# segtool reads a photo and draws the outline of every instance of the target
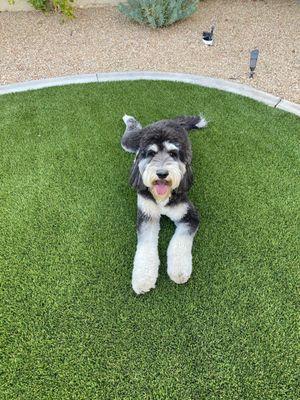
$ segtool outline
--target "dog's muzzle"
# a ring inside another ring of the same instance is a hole
[[[164,197],[169,194],[171,185],[170,184],[167,180],[163,179],[159,179],[155,181],[153,185],[153,190],[154,190],[157,197]]]
[[[171,183],[171,182],[167,180],[169,173],[167,170],[163,169],[160,169],[156,171],[156,174],[158,179],[153,182],[153,188],[155,192],[155,194],[159,197],[163,197],[169,194]]]

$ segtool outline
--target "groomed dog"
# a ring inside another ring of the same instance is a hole
[[[160,225],[160,215],[166,215],[176,224],[176,230],[169,244],[167,252],[168,264],[167,271],[170,279],[179,284],[187,282],[192,272],[192,248],[193,240],[199,225],[199,218],[197,210],[188,198],[188,191],[192,184],[192,172],[191,168],[192,154],[188,131],[205,127],[207,123],[204,118],[196,116],[184,116],[169,120],[161,120],[143,128],[139,122],[133,117],[125,115],[123,119],[126,127],[121,143],[123,149],[136,155],[131,172],[130,183],[138,192],[137,231],[138,240],[132,276],[132,288],[138,294],[146,293],[155,286],[159,270],[158,240]]]

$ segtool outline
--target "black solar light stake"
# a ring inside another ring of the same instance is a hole
[[[254,76],[254,71],[256,67],[259,51],[258,49],[255,49],[251,51],[250,56],[250,69],[249,78],[253,78]]]
[[[211,27],[211,31],[209,32],[204,31],[202,35],[202,39],[204,43],[208,45],[212,45],[213,43],[213,34],[215,27],[215,25],[212,25]]]

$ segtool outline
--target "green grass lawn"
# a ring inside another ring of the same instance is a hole
[[[297,378],[297,353],[299,349],[299,203],[299,150],[300,128],[299,118],[248,99],[219,91],[180,83],[137,81],[78,85],[0,96],[0,333],[0,394],[1,400],[25,399],[102,399],[241,400],[298,399]],[[127,184],[133,156],[121,150],[120,141],[124,128],[122,117],[124,113],[135,116],[145,125],[160,119],[200,112],[211,122],[206,129],[192,132],[194,184],[190,196],[201,214],[201,225],[194,243],[194,271],[189,284],[179,286],[169,280],[166,271],[166,249],[174,229],[171,222],[164,218],[160,238],[161,267],[156,289],[143,296],[136,296],[131,288],[131,273],[135,247],[136,194]]]

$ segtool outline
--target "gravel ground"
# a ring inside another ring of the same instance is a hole
[[[38,12],[0,12],[0,85],[28,80],[83,73],[136,70],[143,70],[194,73],[242,82],[294,102],[300,103],[300,3],[296,0],[205,0],[199,4],[198,11],[191,17],[168,28],[155,30],[131,22],[114,7],[106,7],[76,10],[77,19],[63,23],[61,17],[56,15],[44,15]],[[249,51],[257,47],[260,52],[254,80],[248,80]],[[202,31],[209,29],[213,18],[216,22],[215,44],[211,47],[205,46],[201,40]]]

